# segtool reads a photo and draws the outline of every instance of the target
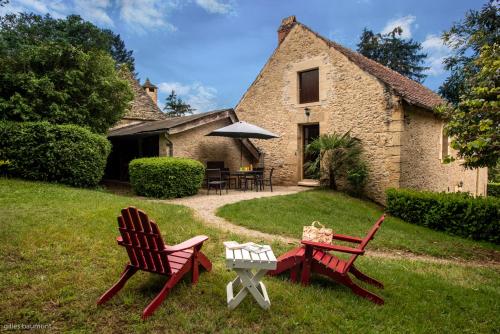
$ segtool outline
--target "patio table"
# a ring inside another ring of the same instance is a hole
[[[230,174],[232,176],[236,176],[238,179],[238,184],[241,190],[241,178],[244,178],[251,175],[256,175],[260,173],[262,173],[262,171],[258,171],[254,170],[248,171],[236,170],[238,171],[231,171]],[[248,190],[247,189],[246,185],[244,190]]]

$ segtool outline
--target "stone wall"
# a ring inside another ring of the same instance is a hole
[[[172,142],[173,156],[190,158],[195,159],[201,162],[205,165],[207,161],[224,161],[226,167],[236,171],[240,166],[240,141],[236,139],[221,137],[204,136],[214,130],[231,124],[230,119],[223,119],[185,131],[171,135],[167,138]],[[160,135],[160,156],[169,156],[169,151],[168,142],[164,135]],[[248,153],[243,146],[243,165],[245,166],[250,164],[251,159]]]
[[[399,185],[399,143],[394,142],[396,138],[388,131],[394,126],[401,123],[397,116],[393,119],[394,97],[379,80],[368,74],[313,34],[299,25],[295,25],[268,62],[236,107],[237,114],[240,119],[253,123],[280,135],[279,139],[254,141],[259,149],[265,153],[265,164],[267,168],[274,167],[277,181],[283,184],[295,184],[302,179],[302,140],[301,125],[319,123],[320,133],[343,132],[351,130],[352,135],[361,139],[364,147],[364,155],[370,170],[369,181],[366,188],[368,197],[383,203],[385,188]],[[320,101],[316,103],[298,104],[297,72],[311,68],[319,68]],[[310,108],[310,116],[306,117],[304,107]]]
[[[486,191],[487,177],[487,169],[467,170],[460,166],[460,160],[444,165],[441,155],[441,139],[443,122],[431,113],[420,108],[405,105],[405,129],[402,139],[401,164],[401,187],[425,190],[454,192],[452,191],[463,191],[479,195],[484,195]]]

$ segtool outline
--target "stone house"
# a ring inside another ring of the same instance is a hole
[[[385,196],[384,191],[390,187],[438,191],[465,191],[481,195],[486,193],[487,169],[465,170],[456,162],[444,165],[443,157],[451,153],[448,138],[443,135],[443,122],[433,111],[434,107],[443,102],[439,96],[419,83],[415,82],[384,66],[321,36],[299,22],[292,16],[283,20],[278,32],[278,46],[235,108],[236,113],[240,119],[253,123],[280,135],[279,139],[267,141],[253,141],[264,156],[266,168],[275,168],[278,182],[289,185],[310,184],[304,165],[308,158],[304,153],[304,147],[318,135],[334,132],[343,133],[350,130],[352,135],[360,139],[364,149],[364,157],[369,167],[369,178],[366,188],[367,196],[383,204]]]
[[[321,134],[334,132],[343,133],[350,130],[352,135],[361,140],[369,172],[365,195],[382,204],[385,199],[385,189],[391,187],[438,191],[465,191],[478,195],[486,194],[487,169],[464,170],[458,162],[443,164],[443,157],[452,154],[447,136],[443,136],[443,122],[433,111],[434,107],[444,101],[434,92],[386,67],[338,44],[326,39],[299,22],[293,16],[283,20],[278,32],[278,46],[234,109],[226,109],[168,119],[157,106],[157,88],[147,80],[142,87],[133,77],[129,77],[135,96],[127,115],[107,134],[113,145],[107,168],[106,178],[128,180],[128,162],[134,158],[144,156],[176,156],[194,158],[204,163],[210,160],[224,161],[231,170],[238,169],[240,161],[240,141],[236,139],[204,136],[214,130],[242,119],[280,135],[278,139],[244,141],[244,165],[251,163],[263,165],[268,169],[275,167],[274,182],[286,185],[315,185],[317,181],[308,179],[304,166],[308,159],[304,152],[305,146]]]
[[[216,129],[224,127],[239,120],[233,109],[223,109],[181,117],[167,117],[159,108],[157,104],[157,92],[158,88],[147,79],[142,86],[133,76],[128,74],[126,78],[130,83],[134,93],[134,98],[126,114],[108,133],[108,138],[112,144],[112,151],[108,159],[105,175],[105,179],[128,181],[128,165],[131,160],[139,157],[172,156],[192,158],[200,161],[204,164],[208,161],[224,161],[226,167],[235,170],[240,167],[240,153],[243,148],[243,164],[246,165],[259,159],[259,153],[255,146],[248,140],[243,140],[241,144],[237,139],[218,137],[206,137],[205,135]]]

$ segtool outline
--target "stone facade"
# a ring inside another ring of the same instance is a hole
[[[204,164],[208,161],[225,161],[225,167],[231,170],[237,170],[240,166],[240,141],[236,139],[221,137],[209,137],[205,136],[212,131],[228,125],[232,124],[231,119],[227,118],[192,128],[188,130],[166,136],[167,135],[160,135],[159,156],[170,156],[191,158],[199,161]],[[246,166],[251,163],[252,159],[247,150],[243,146],[243,165]]]
[[[385,202],[385,189],[392,187],[407,187],[440,191],[454,191],[453,184],[462,180],[464,184],[463,191],[479,189],[478,193],[484,193],[485,170],[479,171],[479,184],[475,184],[476,171],[463,171],[455,164],[444,166],[432,157],[437,157],[435,137],[440,135],[439,120],[428,110],[415,112],[394,89],[364,69],[305,26],[298,24],[289,27],[284,36],[283,29],[279,30],[280,44],[235,108],[239,118],[267,129],[278,134],[281,138],[270,140],[252,140],[264,155],[264,166],[275,169],[276,180],[281,184],[294,185],[303,178],[303,157],[302,126],[317,123],[321,134],[336,132],[343,133],[350,130],[352,135],[360,139],[364,148],[364,158],[370,171],[366,191],[367,196],[380,203]],[[298,71],[319,68],[319,102],[300,104],[298,97]],[[407,116],[414,114],[413,120],[407,125]],[[425,96],[430,94],[426,91],[420,92]],[[305,112],[306,106],[309,110],[309,117]]]
[[[442,132],[443,122],[426,110],[410,106],[405,106],[405,115],[404,130],[402,134],[401,165],[401,174],[400,187],[436,191],[463,191],[481,195],[486,195],[487,175],[487,169],[465,170],[460,165],[460,161],[444,164],[442,160]]]

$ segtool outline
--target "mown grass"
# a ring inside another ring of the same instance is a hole
[[[284,332],[311,333],[339,332],[344,333],[454,333],[458,332],[491,333],[500,327],[499,315],[500,287],[499,271],[493,268],[475,268],[453,265],[440,265],[374,258],[359,258],[358,267],[387,284],[385,289],[377,292],[387,300],[385,306],[377,306],[352,294],[346,288],[316,277],[309,288],[289,283],[285,278],[265,278],[272,304],[270,311],[261,310],[250,297],[232,312],[226,308],[225,285],[235,274],[225,269],[222,241],[232,239],[244,241],[238,237],[207,228],[197,221],[186,207],[161,204],[95,191],[24,181],[0,179],[0,311],[0,325],[17,324],[50,324],[49,332],[98,333],[164,332],[173,333],[217,332],[230,333],[280,333]],[[140,319],[141,312],[163,285],[165,277],[146,273],[136,274],[119,294],[104,306],[98,307],[95,303],[99,296],[116,281],[127,260],[126,252],[115,244],[116,217],[120,209],[132,204],[143,209],[158,222],[167,242],[174,244],[197,234],[207,234],[210,238],[203,249],[215,265],[211,273],[202,273],[198,285],[192,287],[187,279],[176,287],[153,316],[145,322]],[[275,244],[273,248],[278,255],[291,246]]]
[[[376,220],[384,213],[380,207],[372,203],[351,197],[345,194],[323,190],[313,190],[290,195],[256,199],[226,205],[218,210],[218,215],[236,224],[269,233],[300,238],[303,226],[307,225],[316,220],[333,229],[335,233],[359,236],[364,236]],[[500,262],[500,247],[486,242],[478,242],[450,235],[423,227],[407,223],[398,218],[388,217],[373,241],[369,245],[369,249],[386,249],[408,251],[417,254],[422,254],[440,257],[489,260],[496,257]]]

